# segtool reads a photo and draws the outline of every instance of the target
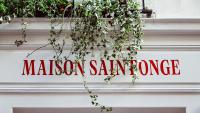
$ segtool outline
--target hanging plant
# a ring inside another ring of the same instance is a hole
[[[130,69],[134,69],[135,72],[137,72],[137,66],[129,63],[132,60],[137,60],[136,57],[138,51],[142,48],[141,44],[142,40],[142,22],[140,16],[141,11],[139,9],[140,5],[134,0],[84,0],[75,4],[65,0],[25,0],[15,1],[9,0],[6,2],[2,0],[0,2],[0,16],[2,17],[8,15],[11,17],[22,17],[22,40],[16,40],[15,43],[18,47],[19,46],[27,42],[26,37],[26,30],[28,23],[23,19],[30,17],[46,17],[50,18],[51,22],[50,38],[48,39],[48,43],[43,46],[38,48],[26,56],[28,57],[36,51],[42,48],[47,46],[51,46],[56,54],[53,57],[57,63],[62,63],[63,61],[68,59],[71,54],[76,58],[75,61],[75,65],[83,61],[88,54],[94,56],[94,50],[98,50],[103,54],[100,58],[108,60],[113,59],[120,59],[124,61],[126,65],[130,66]],[[66,32],[63,28],[66,18],[70,19],[71,30],[70,37],[72,41],[72,47],[69,54],[61,57],[64,53],[65,41],[67,37],[62,35]],[[84,74],[83,77],[83,83],[84,87],[90,96],[92,105],[96,106],[101,108],[101,111],[112,111],[112,107],[107,107],[98,103],[98,96],[91,91],[88,86]],[[103,79],[107,82],[109,82],[116,76],[116,72],[113,70],[112,74]],[[137,73],[131,77],[133,84],[137,77]],[[12,5],[16,3],[16,7]],[[54,28],[59,26],[59,29]],[[64,40],[61,42],[57,40]]]
[[[82,18],[76,19],[72,19],[75,20],[75,26],[72,30],[71,36],[73,41],[73,46],[72,53],[76,55],[78,59],[83,59],[84,57],[92,52],[96,49],[103,50],[104,56],[107,60],[116,58],[119,56],[126,56],[120,59],[127,61],[126,64],[128,65],[130,60],[136,59],[135,56],[140,48],[141,50],[141,46],[142,26],[140,16],[139,4],[131,0],[119,0],[115,1],[109,0],[97,1],[88,0],[83,2],[77,6],[77,15]],[[111,79],[114,76],[108,76],[105,80],[107,81]],[[128,51],[126,55],[122,55],[125,48]],[[110,47],[112,50],[111,52],[107,52]],[[135,64],[133,68],[137,71]],[[111,33],[109,29],[113,29]],[[135,76],[133,76],[133,80],[135,80]],[[109,17],[106,20],[105,17]]]

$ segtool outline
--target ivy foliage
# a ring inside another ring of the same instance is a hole
[[[2,14],[6,12],[7,8],[4,4],[4,1],[1,0],[0,3],[0,14]]]
[[[98,50],[104,53],[103,57],[107,59],[107,60],[112,59],[119,59],[119,56],[121,56],[121,59],[126,61],[126,64],[129,65],[129,61],[135,59],[138,51],[142,48],[141,44],[142,40],[141,41],[142,33],[142,22],[140,16],[139,4],[133,0],[100,0],[102,1],[96,0],[86,0],[78,4],[75,8],[75,17],[82,17],[77,19],[73,19],[75,24],[75,28],[72,28],[71,35],[73,42],[72,54],[74,54],[78,60],[84,59],[84,57],[96,50]],[[115,72],[113,72],[113,75],[106,77],[105,81],[109,82],[115,76]],[[134,64],[133,66],[129,66],[137,72],[137,68]],[[137,78],[135,74],[132,78],[133,82]],[[128,50],[125,54],[122,52]],[[107,51],[111,49],[113,51]]]
[[[76,15],[81,18],[75,20],[75,26],[72,30],[71,35],[73,42],[72,50],[73,54],[77,55],[77,58],[80,59],[84,58],[86,55],[90,54],[97,49],[103,52],[104,56],[107,60],[119,58],[119,56],[122,56],[121,59],[127,61],[126,63],[128,66],[130,60],[136,59],[136,57],[138,50],[142,49],[141,42],[142,42],[141,38],[143,33],[142,32],[142,22],[140,16],[139,4],[133,0],[101,0],[103,1],[95,0],[86,0],[79,4],[76,8]],[[137,72],[136,66],[132,66]],[[105,80],[109,80],[113,77],[110,77]],[[127,50],[126,54],[122,53]],[[113,51],[108,51],[110,49]]]
[[[71,4],[72,3],[66,0],[0,0],[0,16],[4,16],[19,17],[49,17],[49,18],[61,16],[63,12],[65,7]]]
[[[67,18],[70,19],[70,23],[72,24],[71,29],[70,37],[73,41],[71,50],[70,55],[72,54],[76,57],[75,63],[78,63],[84,60],[87,55],[93,54],[94,51],[98,50],[103,54],[102,58],[107,60],[114,59],[120,59],[126,61],[126,65],[130,65],[129,60],[137,60],[136,58],[137,52],[143,47],[141,46],[142,40],[142,22],[140,16],[141,11],[139,10],[140,5],[134,0],[83,0],[80,2],[73,3],[73,2],[65,0],[0,0],[0,22],[4,21],[9,22],[10,18],[21,17],[22,19],[22,40],[16,40],[15,43],[18,47],[19,46],[27,42],[26,37],[27,37],[26,33],[27,23],[23,18],[34,17],[47,17],[51,19],[51,23],[50,38],[47,40],[50,42],[27,55],[29,56],[38,50],[42,48],[47,46],[51,46],[55,52],[53,58],[61,64],[63,59],[68,60],[69,55],[64,55],[64,59],[60,57],[64,54],[65,41],[66,37],[64,39],[61,34],[65,34],[65,30],[62,29],[66,21],[63,21]],[[90,96],[92,105],[96,106],[101,108],[101,111],[112,111],[112,107],[107,107],[98,103],[98,96],[91,91],[87,85],[87,82],[84,75],[83,77],[83,83],[86,90]],[[111,75],[106,77],[104,81],[109,82],[115,77],[116,73],[114,70]],[[129,68],[133,68],[136,73],[137,71],[137,65],[133,65]],[[134,83],[137,74],[131,77]],[[60,26],[60,29],[55,29],[56,26]]]

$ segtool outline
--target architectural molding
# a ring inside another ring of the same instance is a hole
[[[90,83],[88,84],[90,89],[94,92],[105,93],[111,93],[115,92],[120,93],[200,93],[200,83],[135,83],[134,86],[131,82],[129,83],[113,83],[109,85],[108,85],[105,83]],[[52,83],[26,83],[16,83],[10,82],[12,83],[0,83],[0,93],[81,93],[86,92],[84,88],[82,83],[65,83],[59,82],[61,83],[56,82]]]
[[[143,49],[140,51],[200,51],[200,45],[143,45]],[[17,46],[14,44],[0,44],[0,50],[34,50],[45,45],[46,44],[25,44],[19,47],[15,47]],[[51,50],[53,49],[49,46],[42,48],[40,49],[42,50]],[[64,48],[66,49],[64,50],[70,50],[71,46],[72,45],[67,44]]]
[[[152,34],[156,35],[167,34],[181,35],[186,34],[199,35],[200,33],[200,19],[143,19],[145,24],[143,25],[145,25],[143,30],[145,34]],[[50,28],[50,20],[46,18],[31,18],[33,19],[28,19],[27,22],[29,23],[27,29],[27,34],[30,35],[36,35],[40,34],[40,35],[44,34],[48,35]],[[5,23],[1,25],[0,26],[0,35],[10,35],[10,32],[12,32],[12,35],[20,35],[21,33],[21,19],[19,18],[12,20],[10,24]],[[71,19],[65,19],[66,22],[63,28],[67,31],[70,31],[71,27],[70,27],[71,25],[69,21]],[[108,28],[111,30],[112,32],[112,28]],[[37,27],[40,26],[39,28]]]

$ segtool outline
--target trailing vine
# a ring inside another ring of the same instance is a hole
[[[8,17],[22,17],[22,40],[16,40],[15,44],[17,47],[27,42],[26,37],[27,37],[26,30],[28,23],[23,19],[30,17],[48,17],[51,23],[50,38],[48,39],[48,43],[38,48],[27,55],[28,57],[38,50],[47,46],[51,46],[55,53],[53,57],[58,63],[62,63],[63,61],[68,59],[70,55],[75,56],[75,64],[79,63],[84,60],[87,55],[95,56],[94,53],[95,50],[99,50],[103,54],[101,57],[106,60],[115,59],[120,59],[125,61],[125,65],[129,65],[130,69],[134,69],[134,73],[138,71],[136,64],[132,64],[128,63],[132,60],[137,60],[136,56],[138,51],[143,48],[141,47],[142,40],[142,22],[140,17],[141,13],[140,6],[135,0],[84,0],[75,4],[65,0],[10,0],[0,0],[0,22],[4,22],[6,16],[9,23]],[[66,18],[70,18],[71,31],[70,36],[73,42],[72,47],[69,54],[65,55],[64,51],[65,49],[65,41],[67,37],[62,35],[66,32],[63,28]],[[101,111],[112,111],[112,107],[107,107],[103,105],[98,102],[98,95],[94,94],[89,88],[86,80],[83,74],[83,85],[90,97],[92,105],[96,106],[101,108]],[[116,76],[116,72],[117,71],[113,70],[112,74],[106,77],[104,81],[108,83]],[[133,84],[137,77],[137,73],[131,77]],[[60,57],[64,54],[64,57]]]

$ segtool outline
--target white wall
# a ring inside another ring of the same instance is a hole
[[[200,0],[145,0],[146,4],[149,8],[153,9],[153,10],[156,14],[156,18],[200,18]],[[140,1],[142,0],[138,0]]]
[[[180,58],[182,67],[181,69],[183,73],[180,77],[175,79],[175,77],[169,79],[165,78],[161,78],[153,81],[146,80],[145,84],[141,78],[141,83],[137,82],[134,86],[128,81],[124,81],[108,86],[103,83],[94,83],[89,85],[99,96],[99,100],[102,104],[115,107],[186,107],[187,113],[200,113],[200,82],[199,75],[200,71],[198,67],[200,60],[199,58],[200,54],[200,20],[196,19],[159,19],[153,20],[151,19],[146,21],[146,25],[144,30],[145,34],[143,38],[145,42],[144,45],[144,49],[142,52],[142,57],[147,58],[147,57],[162,58]],[[16,107],[88,107],[92,107],[90,103],[90,99],[83,88],[82,84],[77,83],[77,79],[70,82],[61,78],[57,78],[52,77],[50,81],[45,78],[39,79],[22,78],[25,80],[19,79],[23,77],[20,74],[20,64],[23,56],[27,55],[28,51],[41,46],[49,36],[49,22],[41,19],[39,23],[38,20],[29,23],[27,35],[29,43],[19,48],[14,45],[14,41],[18,38],[21,38],[21,30],[19,21],[9,24],[5,24],[0,27],[0,77],[0,113],[12,113],[12,109]],[[33,56],[37,59],[43,57],[38,53]],[[49,57],[50,57],[44,50],[39,52]],[[50,52],[50,48],[44,48],[49,52]],[[41,29],[37,29],[39,25]]]

